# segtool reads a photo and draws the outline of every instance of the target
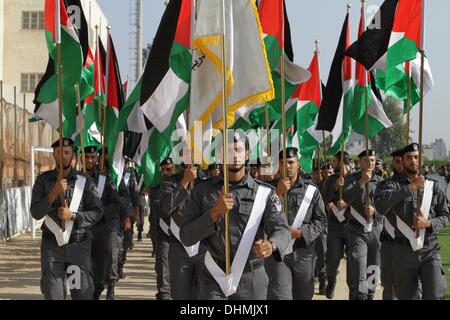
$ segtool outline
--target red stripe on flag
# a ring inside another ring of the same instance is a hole
[[[262,27],[264,34],[271,35],[275,36],[278,41],[280,45],[280,48],[284,49],[284,34],[285,36],[284,28],[285,30],[284,21],[284,9],[283,0],[261,0],[259,7],[259,14]]]
[[[356,72],[355,76],[356,76],[357,85],[363,87],[367,86],[368,82],[368,74],[365,69],[364,66],[357,62],[356,63]],[[362,35],[362,34],[365,30],[364,19],[364,15],[363,8],[361,8],[361,16],[358,33],[358,39],[360,39]],[[367,76],[366,81],[365,81],[364,77]]]
[[[417,48],[420,48],[421,41],[422,19],[423,4],[423,0],[399,0],[393,27],[393,32],[400,32],[405,33],[405,37],[416,42]]]
[[[310,79],[306,82],[300,85],[296,91],[298,95],[298,101],[313,101],[318,108],[321,104],[321,82],[319,76],[319,69],[318,56],[316,51],[308,69],[312,75]]]
[[[177,27],[177,31],[176,32],[174,41],[188,48],[192,47],[191,46],[191,22],[192,0],[182,0],[182,5],[180,11]]]
[[[105,86],[104,71],[102,58],[100,52],[100,45],[98,45],[97,48],[95,56],[95,64],[94,69],[95,67],[94,76],[94,91],[96,96],[100,96],[104,92]],[[100,93],[99,90],[99,78],[100,80]],[[100,39],[97,41],[100,42]]]
[[[345,56],[343,63],[343,80],[345,81],[352,80],[352,73],[353,69],[352,64],[352,60],[349,56]],[[350,17],[348,17],[347,33],[346,37],[346,41],[345,50],[347,50],[350,46]]]
[[[56,15],[56,2],[57,0],[45,0],[44,19],[44,26],[45,30],[53,35],[53,40],[55,40],[55,33],[56,25],[55,21]],[[68,16],[64,0],[60,0],[60,13],[61,25],[71,28],[72,24]]]

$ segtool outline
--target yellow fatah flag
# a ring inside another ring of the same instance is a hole
[[[198,2],[197,13],[193,36],[193,64],[192,69],[190,107],[191,112],[189,128],[193,127],[193,121],[201,121],[204,126],[211,122],[211,117],[215,118],[214,114],[220,113],[217,109],[222,110],[222,90],[223,86],[222,73],[222,37],[225,37],[227,93],[228,99],[228,114],[232,116],[237,109],[243,105],[257,105],[274,99],[274,89],[264,45],[262,31],[254,0],[202,0]],[[222,122],[213,121],[216,127]],[[224,15],[222,7],[224,1]]]

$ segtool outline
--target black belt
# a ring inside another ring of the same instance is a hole
[[[73,234],[70,236],[68,244],[72,244],[84,242],[84,241],[88,240],[88,236],[87,233],[84,233],[80,234]],[[42,239],[56,243],[57,243],[56,237],[55,237],[53,233],[45,232],[43,232],[42,235]]]
[[[349,223],[353,225],[358,226],[363,229],[364,229],[363,225],[355,219],[349,219]],[[377,220],[373,220],[373,227],[377,226],[381,223]]]
[[[251,272],[260,268],[264,266],[264,260],[257,258],[246,262],[243,272]],[[222,270],[225,270],[225,262],[215,260],[219,267],[220,266]]]

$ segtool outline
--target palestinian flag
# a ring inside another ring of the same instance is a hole
[[[93,70],[93,74],[91,82],[92,86],[91,94],[85,99],[83,111],[85,121],[84,122],[84,129],[85,145],[95,145],[100,146],[101,138],[101,115],[99,114],[98,99],[102,99],[102,106],[105,102],[104,100],[105,76],[103,66],[106,60],[106,51],[98,38],[97,48],[95,52],[95,57],[92,57],[92,51],[89,49],[89,54],[92,60],[91,67]]]
[[[284,0],[258,0],[258,11],[261,23],[263,33],[263,37],[269,63],[271,70],[275,91],[275,99],[269,102],[269,105],[281,115],[281,71],[280,60],[284,52],[285,68],[285,87],[286,111],[294,102],[289,99],[300,84],[308,80],[311,76],[308,71],[294,63],[294,56],[289,19],[288,19],[285,2]],[[293,123],[293,118],[287,117],[289,123]]]
[[[301,85],[298,89],[298,101],[296,105],[296,132],[298,139],[298,143],[301,156],[301,166],[307,173],[311,173],[313,168],[313,158],[314,152],[323,139],[323,135],[322,132],[315,133],[315,128],[317,124],[317,119],[322,101],[322,93],[323,89],[320,77],[319,64],[319,56],[316,51],[308,69],[312,75],[311,79],[307,82]]]
[[[85,99],[92,89],[91,80],[93,75],[88,55],[89,46],[88,43],[88,29],[87,24],[80,0],[67,0],[63,1],[47,0],[45,4],[45,32],[49,53],[49,60],[45,74],[36,88],[34,101],[35,107],[34,115],[29,121],[35,121],[44,120],[56,128],[59,128],[58,113],[57,69],[56,66],[56,40],[61,38],[61,48],[62,82],[63,128],[64,136],[73,138],[77,133],[76,115],[77,117],[75,84],[79,82],[81,99]],[[79,28],[74,28],[69,19],[66,8],[77,6],[80,13]],[[56,20],[57,6],[59,9],[59,20]]]
[[[115,50],[111,35],[108,36],[108,48],[106,64],[107,76],[105,88],[106,106],[106,119],[103,119],[106,123],[104,135],[105,143],[108,150],[109,156],[110,171],[113,179],[116,183],[117,187],[119,185],[125,165],[125,160],[123,156],[124,134],[120,129],[119,117],[119,113],[125,101],[119,67]]]
[[[159,165],[169,154],[172,149],[172,145],[170,140],[171,136],[167,130],[166,135],[159,132],[148,120],[144,115],[140,107],[141,87],[142,79],[141,77],[132,91],[125,104],[120,111],[119,117],[121,130],[124,131],[125,137],[124,154],[134,161],[140,166],[144,176],[144,182],[146,187],[153,187],[160,183],[161,178],[159,169]],[[149,131],[146,127],[150,127]]]
[[[406,101],[408,92],[408,80],[411,74],[412,83],[411,108],[420,100],[420,70],[421,62],[419,50],[422,45],[422,25],[423,7],[422,0],[407,1],[403,0],[385,0],[372,23],[374,26],[378,21],[377,28],[370,28],[365,31],[357,42],[350,47],[347,54],[363,65],[368,70],[377,69],[377,86],[389,96]],[[425,57],[424,92],[424,96],[435,86],[428,61]],[[405,63],[410,61],[409,69]]]
[[[266,105],[258,105],[254,107],[243,106],[236,111],[234,117],[234,125],[230,128],[237,129],[241,129],[245,131],[254,128],[266,128]],[[269,129],[271,123],[281,118],[280,114],[278,113],[272,108],[269,105],[267,109],[269,117]]]
[[[286,127],[288,128],[295,124],[298,128],[298,133],[300,134],[307,130],[314,122],[319,111],[321,100],[321,85],[319,73],[318,55],[315,53],[308,70],[312,76],[308,81],[298,86],[286,104]],[[281,130],[281,124],[279,124],[274,128]]]
[[[61,53],[62,81],[65,86],[73,85],[80,81],[84,61],[83,56],[83,51],[78,34],[69,17],[66,8],[72,5],[76,5],[80,8],[80,12],[82,12],[80,1],[46,0],[45,3],[44,20],[45,36],[48,49],[50,55],[56,62],[57,58],[57,43],[61,43]]]
[[[357,62],[356,63],[356,83],[353,102],[353,109],[351,113],[351,123],[353,131],[361,135],[365,135],[366,129],[365,125],[366,103],[366,95],[368,95],[367,104],[367,109],[369,118],[368,127],[368,135],[369,139],[375,136],[378,132],[393,125],[386,115],[383,108],[383,103],[380,92],[376,86],[376,81],[373,73],[370,74],[370,80],[369,77],[369,72],[365,70],[364,66]],[[358,35],[361,37],[365,29],[365,19],[364,6],[361,9],[361,16]]]
[[[157,32],[143,73],[141,77],[140,101],[140,107],[147,120],[147,131],[154,126],[160,133],[167,134],[175,129],[177,120],[189,104],[189,86],[191,73],[192,57],[190,52],[191,16],[192,5],[191,0],[171,0],[167,6]]]
[[[352,62],[350,58],[345,56],[345,53],[350,44],[349,14],[347,14],[342,30],[336,52],[332,64],[325,92],[323,96],[322,104],[320,108],[316,130],[324,130],[330,132],[333,136],[332,146],[329,151],[331,155],[340,150],[342,139],[347,143],[351,128],[351,121],[350,117],[352,109],[354,85]]]
[[[98,35],[96,42],[95,58],[91,56],[93,51],[89,50],[89,56],[91,61],[90,68],[92,70],[91,87],[92,88],[89,95],[84,101],[83,116],[84,114],[84,129],[85,145],[94,145],[101,147],[103,108],[106,103],[105,91],[106,73],[106,63],[107,56],[105,48],[99,36]],[[100,102],[101,107],[99,110],[99,103]]]
[[[176,127],[177,120],[185,110],[189,102],[189,88],[192,59],[190,51],[191,0],[172,0],[168,5],[161,20],[154,42],[143,73],[128,98],[119,115],[119,126],[122,131],[129,131],[124,148],[127,155],[140,163],[145,177],[145,186],[151,186],[157,184],[160,178],[159,165],[167,156],[172,148],[171,139],[172,132]],[[142,133],[140,137],[132,133]]]

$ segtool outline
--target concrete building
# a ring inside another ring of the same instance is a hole
[[[4,88],[4,97],[7,102],[13,102],[13,86],[17,87],[18,102],[19,106],[23,106],[23,95],[25,95],[25,103],[28,111],[33,111],[35,107],[32,103],[35,88],[45,71],[48,60],[48,54],[44,34],[44,10],[45,0],[0,0],[0,80],[3,80]],[[100,25],[100,34],[105,45],[107,36],[106,29],[108,21],[96,0],[80,0],[89,26],[90,43],[91,47],[95,48],[95,25]]]
[[[426,159],[431,161],[438,160],[440,161],[449,159],[450,157],[447,150],[445,141],[442,139],[437,139],[432,143],[428,145],[424,143],[423,150],[423,154]]]
[[[364,151],[366,147],[365,144],[365,137],[356,133],[351,133],[351,134],[347,143],[345,146],[345,151],[349,153],[351,155],[358,155],[363,149]],[[369,148],[370,146],[370,140],[369,142]]]
[[[430,145],[424,144],[423,147],[423,157],[428,160],[431,161],[435,160],[434,157],[434,150],[432,146]]]
[[[433,156],[434,160],[444,160],[448,159],[447,154],[447,150],[445,141],[442,139],[436,139],[431,145],[433,148]]]
[[[45,0],[0,0],[0,74],[2,97],[0,108],[0,189],[25,185],[29,183],[30,154],[31,146],[49,146],[56,136],[55,131],[43,122],[30,124],[27,120],[34,109],[33,99],[35,89],[45,71],[48,61],[48,50],[46,44],[44,30],[44,10]],[[95,49],[95,25],[99,25],[100,35],[106,46],[108,21],[96,0],[80,0],[89,26],[90,45],[93,50]],[[39,169],[35,172],[47,169],[52,166],[51,158],[38,155],[35,163]],[[75,8],[68,8],[69,15],[73,15]],[[24,106],[27,112],[23,112]]]

